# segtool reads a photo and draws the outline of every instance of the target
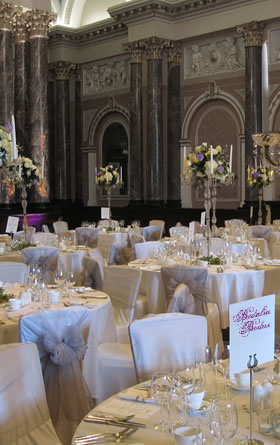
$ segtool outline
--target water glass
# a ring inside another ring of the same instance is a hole
[[[271,413],[271,420],[274,436],[276,439],[280,439],[280,408],[276,409],[273,409]]]
[[[225,399],[218,399],[213,402],[211,419],[210,421],[210,425],[212,433],[215,437],[219,438],[222,444],[226,444],[236,434],[238,427],[238,417],[236,405],[234,400],[228,397],[223,398]]]
[[[172,378],[168,372],[161,371],[153,372],[151,383],[151,395],[152,399],[160,405],[160,423],[155,426],[155,430],[165,431],[169,431],[168,411],[169,409],[169,399],[170,391],[172,387]]]
[[[263,434],[269,434],[273,431],[272,422],[272,413],[270,409],[265,409],[257,412],[259,428],[259,432]]]

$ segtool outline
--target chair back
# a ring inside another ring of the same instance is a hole
[[[180,305],[174,303],[179,297],[175,292],[176,289],[181,283],[185,285],[184,292],[181,290],[180,294],[180,299],[183,300],[180,312],[190,313],[198,315],[207,315],[208,312],[206,296],[206,283],[208,275],[208,272],[206,268],[202,268],[191,266],[174,266],[161,267],[161,273],[167,300],[169,307],[169,312],[173,311],[174,305],[176,308]]]
[[[135,244],[135,248],[136,256],[137,259],[145,259],[154,255],[154,254],[157,249],[163,249],[164,247],[163,243],[159,241],[148,241],[150,242],[139,243]]]
[[[85,245],[88,247],[95,248],[97,245],[97,241],[99,232],[99,228],[85,227],[79,227],[75,229],[75,233],[78,246],[79,245]]]
[[[251,230],[251,237],[254,238],[263,238],[268,242],[272,232],[272,227],[270,226],[271,227],[259,225],[257,226],[253,226]]]
[[[59,252],[57,248],[48,246],[43,247],[32,247],[26,248],[22,250],[22,255],[24,263],[28,265],[38,265],[42,267],[42,273],[44,281],[49,284],[54,284],[54,273],[56,269],[57,265],[58,255]]]
[[[163,220],[150,220],[149,222],[149,226],[159,226],[161,228],[160,237],[161,239],[162,237],[164,232],[165,226],[165,221]]]
[[[89,256],[84,256],[83,261],[82,259],[82,264],[85,270],[85,277],[84,282],[85,286],[90,286],[94,289],[101,290],[102,288],[102,284],[104,276],[104,269],[101,268],[99,262],[95,259]]]
[[[30,244],[39,244],[54,245],[58,243],[57,235],[52,233],[46,232],[36,232],[32,234],[30,242],[32,243]]]
[[[127,265],[130,260],[131,253],[131,249],[128,245],[128,241],[117,241],[119,242],[114,242],[111,246],[111,247],[108,260],[108,265]]]
[[[161,238],[161,234],[162,228],[159,226],[154,226],[150,225],[152,226],[147,226],[143,228],[143,236],[146,242],[147,241],[157,241]]]
[[[36,443],[44,443],[44,445],[62,445],[53,428],[47,403],[41,367],[37,348],[35,344],[9,344],[0,346],[1,377],[0,382],[0,405],[1,409],[0,436],[0,444],[23,444],[30,445]]]
[[[135,246],[137,243],[141,243],[145,242],[145,239],[137,229],[133,229],[128,232],[128,237],[129,243],[131,250],[130,257],[129,261],[132,261],[136,259],[136,255]]]
[[[207,318],[194,315],[174,313],[172,314],[161,314],[155,315],[139,320],[134,320],[129,327],[129,332],[135,367],[138,381],[144,381],[151,378],[153,372],[160,370],[171,371],[179,367],[183,368],[186,364],[195,363],[195,354],[198,348],[206,347],[207,343]]]
[[[50,233],[50,232],[49,228],[47,224],[43,224],[42,227],[42,231],[46,233]]]
[[[54,231],[56,234],[64,232],[67,232],[69,230],[68,223],[65,221],[55,221],[57,222],[53,222],[53,225]]]
[[[4,282],[23,284],[25,284],[27,280],[28,272],[29,269],[27,265],[23,263],[9,262],[1,262],[0,265],[0,280]]]
[[[184,237],[188,237],[189,229],[188,227],[184,226],[173,226],[175,227],[171,227],[169,230],[170,237],[179,238]]]
[[[102,289],[102,291],[109,295],[115,312],[115,319],[117,324],[122,325],[128,324],[133,320],[137,296],[138,296],[142,272],[139,270],[131,268],[127,266],[111,266],[104,269],[104,279]]]
[[[29,243],[31,242],[31,238],[32,234],[36,232],[36,228],[32,226],[28,226],[27,228],[26,239],[27,243]],[[19,231],[15,233],[14,232],[13,241],[19,241],[19,242],[24,240],[25,236],[25,232],[23,231]]]
[[[58,435],[63,443],[69,443],[77,425],[93,406],[87,387],[81,372],[80,362],[86,353],[87,345],[87,339],[92,316],[89,308],[77,307],[53,311],[35,312],[21,317],[19,325],[20,338],[21,342],[30,343],[36,343],[44,369],[44,379],[48,404],[52,421]]]

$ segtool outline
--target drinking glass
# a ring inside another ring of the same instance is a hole
[[[211,431],[214,436],[220,439],[221,445],[227,444],[230,439],[233,438],[237,431],[238,427],[238,417],[236,405],[234,400],[228,397],[223,398],[225,399],[218,399],[213,402],[211,419],[210,424]]]
[[[223,373],[222,374],[224,379],[223,386],[223,390],[225,393],[226,389],[227,379],[229,375],[229,361],[230,345],[216,344],[214,358],[214,360],[217,372]]]
[[[66,275],[66,281],[67,287],[68,289],[74,286],[76,282],[76,277],[74,272],[67,272]]]
[[[153,372],[151,383],[151,395],[152,399],[160,405],[160,423],[155,426],[155,430],[165,431],[169,431],[168,419],[167,422],[164,418],[164,408],[168,413],[169,397],[172,384],[172,379],[169,373],[161,371]]]
[[[187,414],[190,409],[190,403],[189,396],[196,390],[200,387],[200,378],[199,374],[196,370],[195,366],[192,364],[186,364],[182,370],[182,368],[174,370],[172,375],[173,379],[174,385],[177,388],[180,395],[180,403],[183,413],[183,418],[185,425],[187,420]]]
[[[58,269],[55,274],[55,282],[62,290],[65,286],[66,280],[66,275],[64,271],[65,270]]]

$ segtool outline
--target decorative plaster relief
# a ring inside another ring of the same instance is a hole
[[[226,40],[200,45],[194,45],[191,47],[184,48],[184,78],[197,77],[223,72],[230,72],[239,70],[245,68],[245,51],[243,39],[241,37],[237,38],[233,36],[229,36]]]
[[[90,109],[92,110],[87,110],[83,111],[83,141],[87,141],[88,139],[88,134],[90,125],[97,111],[97,109]]]
[[[275,29],[270,32],[269,46],[269,50],[270,58],[269,56],[270,62],[271,63],[280,63],[280,29]]]
[[[105,91],[117,89],[129,88],[130,84],[130,72],[129,74],[130,65],[128,60],[124,59],[116,62],[110,62],[104,65],[94,65],[91,67],[83,70],[83,92],[84,96],[89,95],[100,92]]]
[[[191,101],[192,100],[192,96],[187,96],[189,97],[184,97],[184,110],[186,109],[188,105]]]

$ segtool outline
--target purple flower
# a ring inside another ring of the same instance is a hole
[[[99,177],[100,175],[99,171],[98,173],[97,171],[96,176]]]
[[[114,183],[112,186],[113,189],[116,189],[116,185]]]
[[[224,167],[221,165],[219,165],[217,169],[219,173],[223,173],[224,171]]]
[[[8,122],[9,123],[5,124],[5,127],[4,127],[7,133],[11,133],[12,131],[12,127],[10,123]]]
[[[252,175],[254,178],[258,178],[260,176],[259,172],[256,171],[252,173]]]
[[[196,156],[196,157],[199,161],[203,160],[204,156],[202,153],[198,153]]]

